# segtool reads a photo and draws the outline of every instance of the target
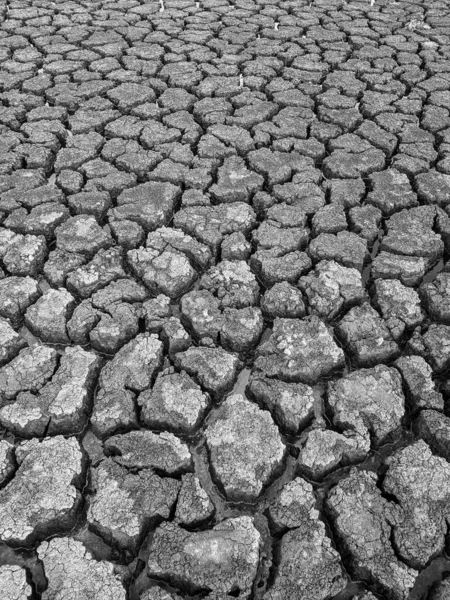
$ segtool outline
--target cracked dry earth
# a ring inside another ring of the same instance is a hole
[[[0,0],[0,596],[2,600],[331,600],[450,600],[450,260],[450,0],[54,0]]]

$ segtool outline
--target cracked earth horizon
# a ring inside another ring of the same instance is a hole
[[[450,600],[450,0],[0,0],[0,600]]]

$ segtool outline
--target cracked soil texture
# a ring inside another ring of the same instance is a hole
[[[450,0],[0,0],[0,599],[13,600],[448,600],[450,596],[450,254]]]

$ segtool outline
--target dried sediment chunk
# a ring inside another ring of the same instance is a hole
[[[383,279],[398,279],[406,286],[414,286],[418,285],[433,263],[428,257],[406,256],[389,252],[381,251],[373,260],[371,266],[371,274],[374,279],[382,278]]]
[[[163,357],[163,345],[154,335],[140,334],[120,349],[111,361],[104,366],[99,379],[100,389],[95,399],[91,422],[96,434],[102,437],[113,432],[120,427],[137,426],[137,418],[134,403],[134,394],[143,390],[150,386],[162,365]]]
[[[90,215],[78,215],[69,219],[57,228],[55,232],[56,238],[57,248],[65,251],[89,256],[93,256],[96,252],[102,248],[106,248],[112,245],[112,239],[108,233],[103,229],[99,225],[94,217]]]
[[[160,374],[151,390],[144,391],[138,398],[138,403],[142,407],[141,416],[142,421],[150,428],[167,429],[182,433],[191,433],[196,430],[209,403],[209,398],[201,389],[184,371],[179,373]]]
[[[156,336],[147,334],[140,334],[123,347],[115,356],[111,361],[106,364],[101,373],[100,378],[100,385],[104,390],[113,392],[123,388],[139,391],[146,389],[151,383],[162,364],[162,343],[158,340]]]
[[[285,598],[306,597],[316,600],[322,600],[328,597],[334,596],[344,589],[347,583],[337,551],[332,547],[330,539],[325,535],[325,526],[320,520],[311,520],[307,526],[300,527],[285,534],[282,539],[280,549],[281,561],[275,576],[275,583],[264,596],[264,600],[284,600]]]
[[[169,475],[178,474],[190,470],[192,466],[192,458],[187,445],[172,433],[164,432],[156,434],[147,430],[139,430],[108,438],[104,443],[104,449],[114,455],[116,463],[128,468],[143,469],[156,469]]]
[[[450,365],[450,326],[432,323],[424,333],[420,333],[420,328],[417,328],[407,344],[407,347],[412,353],[421,355],[431,366],[436,374],[445,371]]]
[[[441,413],[434,410],[422,410],[419,414],[414,424],[414,429],[418,436],[422,439],[439,455],[449,461],[450,457],[450,418]]]
[[[0,484],[3,484],[15,470],[14,446],[6,440],[0,440]]]
[[[343,267],[333,260],[319,262],[312,273],[299,279],[298,286],[306,296],[308,303],[308,313],[316,315],[323,318],[332,319],[342,310],[360,302],[366,296],[359,271],[353,268]]]
[[[273,422],[268,411],[263,411],[240,395],[231,395],[209,419],[205,434],[213,473],[223,487],[228,498],[233,501],[254,501],[281,466],[285,451],[285,447],[281,439],[277,428]]]
[[[256,216],[254,211],[248,204],[241,202],[235,202],[228,204],[223,204],[216,206],[195,206],[187,207],[177,212],[174,216],[174,226],[181,229],[209,246],[216,252],[225,236],[237,232],[247,233],[253,228],[256,223]]]
[[[1,366],[8,362],[18,354],[20,350],[27,346],[27,342],[14,330],[6,319],[0,317],[0,366]]]
[[[220,397],[232,388],[240,366],[240,362],[237,357],[219,348],[195,347],[191,347],[186,351],[175,355],[174,360],[175,367],[185,370],[190,375],[199,381],[202,387],[216,397]]]
[[[403,515],[398,505],[387,501],[377,486],[377,477],[375,473],[362,470],[355,470],[333,487],[326,500],[326,507],[339,540],[349,557],[352,575],[367,582],[394,600],[406,600],[413,586],[418,572],[398,560],[390,541],[393,527]]]
[[[433,281],[423,284],[420,288],[419,293],[430,316],[433,320],[450,325],[450,273],[446,272],[440,272]]]
[[[183,475],[175,513],[175,521],[184,525],[191,526],[195,526],[211,518],[215,512],[215,508],[197,476],[191,473]]]
[[[69,537],[61,537],[42,542],[38,547],[37,553],[44,566],[45,575],[49,585],[42,595],[43,600],[88,600],[94,596],[99,600],[126,600],[126,592],[119,576],[114,573],[114,565],[106,561],[97,561],[81,542]]]
[[[317,509],[317,502],[312,485],[301,478],[298,477],[284,486],[275,500],[270,505],[268,512],[270,518],[274,525],[280,530],[298,528],[307,529],[313,522],[318,520],[319,512]]]
[[[93,293],[114,281],[123,278],[127,276],[123,264],[123,252],[121,248],[117,247],[99,250],[91,261],[86,264],[81,265],[68,274],[66,281],[67,288],[82,298],[87,298]]]
[[[66,530],[74,525],[81,497],[77,487],[81,482],[81,476],[83,472],[82,457],[79,445],[75,438],[64,439],[61,435],[53,438],[47,438],[42,441],[35,439],[21,443],[16,449],[16,457],[19,467],[12,481],[0,491],[0,504],[2,512],[2,521],[0,529],[0,537],[2,541],[14,544],[29,544],[40,538],[46,537],[56,531]]]
[[[241,202],[249,202],[252,195],[263,187],[264,182],[264,178],[260,175],[247,169],[242,158],[233,156],[225,159],[224,164],[219,168],[218,175],[218,183],[212,185],[209,191],[213,197],[220,203]]]
[[[405,410],[405,399],[403,394],[401,378],[397,370],[383,365],[378,365],[371,369],[360,369],[340,379],[330,383],[328,387],[328,401],[333,412],[333,421],[336,426],[351,430],[355,434],[367,438],[370,432],[374,444],[379,445],[391,434],[399,429]]]
[[[309,477],[318,479],[324,476],[337,467],[352,464],[362,461],[367,455],[370,450],[370,438],[362,436],[349,429],[343,433],[339,433],[329,429],[319,428],[315,428],[308,432],[305,442],[302,446],[298,460],[299,471],[307,473]]]
[[[408,177],[403,173],[401,173],[395,169],[388,169],[378,173],[373,173],[368,177],[373,189],[367,196],[367,202],[380,209],[386,217],[396,212],[407,208],[411,208],[418,205],[417,195],[412,190]]]
[[[63,288],[58,290],[50,289],[33,305],[28,308],[25,314],[25,325],[38,337],[46,343],[64,344],[69,342],[66,325],[72,313],[75,306],[75,300],[73,296]]]
[[[74,310],[72,317],[67,324],[67,329],[71,339],[75,342],[81,344],[91,343],[96,350],[110,354],[115,352],[138,333],[141,302],[147,297],[148,293],[145,287],[130,279],[119,279],[93,294],[91,299],[82,301]]]
[[[441,553],[444,547],[447,528],[449,496],[450,464],[443,458],[433,456],[427,444],[421,440],[391,455],[387,460],[388,470],[383,481],[383,490],[395,496],[403,511],[402,519],[394,525],[394,540],[398,553],[407,564],[415,568],[423,568],[431,558]]]
[[[401,211],[394,215],[386,222],[387,234],[381,240],[380,250],[403,256],[411,256],[427,258],[430,262],[436,262],[442,256],[444,249],[444,243],[440,236],[433,229],[435,219],[437,214],[434,207],[421,206],[419,207]]]
[[[141,278],[152,294],[162,293],[167,295],[171,298],[176,298],[187,291],[191,286],[197,277],[197,274],[186,255],[169,247],[168,249],[162,250],[150,248],[139,248],[134,250],[130,250],[127,254],[128,262],[132,271],[137,277]]]
[[[255,368],[259,369],[269,377],[275,377],[286,381],[312,383],[344,366],[344,353],[336,344],[328,328],[315,316],[303,320],[281,319],[275,319],[272,332],[268,340],[258,347]]]
[[[302,318],[305,314],[305,307],[303,295],[298,289],[286,282],[277,283],[269,290],[265,293],[261,300],[261,310],[270,318]]]
[[[399,354],[399,349],[390,332],[386,325],[374,308],[373,309],[369,303],[365,303],[361,306],[352,308],[338,324],[336,330],[348,348],[358,366],[369,366],[395,358]]]
[[[139,600],[182,600],[178,594],[172,593],[166,590],[159,587],[152,587],[151,589],[144,592],[139,596]]]
[[[167,182],[150,182],[140,184],[130,189],[125,190],[117,197],[117,207],[113,208],[108,211],[108,215],[111,220],[123,221],[124,220],[136,222],[143,227],[145,231],[151,231],[167,224],[172,216],[177,200],[180,195],[180,191],[179,187]]]
[[[424,320],[425,316],[421,308],[420,299],[416,291],[404,286],[399,280],[394,280],[378,279],[375,284],[375,297],[387,326],[395,340],[400,339],[406,329],[411,329],[416,327]]]
[[[313,388],[303,383],[288,383],[275,379],[262,376],[256,372],[251,377],[246,391],[250,397],[260,404],[269,409],[279,426],[290,433],[295,434],[312,420],[314,413],[314,407],[316,394]]]
[[[255,277],[247,263],[243,261],[221,261],[217,266],[213,267],[204,274],[200,281],[200,288],[209,291],[217,297],[222,308],[242,308],[257,304],[259,297],[259,286]]]
[[[136,551],[148,526],[157,519],[167,519],[174,504],[181,484],[174,479],[162,478],[156,475],[149,469],[144,469],[132,474],[127,468],[119,465],[113,458],[106,458],[92,472],[92,481],[93,493],[90,501],[87,518],[90,527],[100,534],[106,541],[131,550]]]
[[[17,565],[2,565],[0,568],[0,588],[2,591],[2,596],[4,600],[27,600],[31,598],[32,590],[31,586],[27,582],[27,574],[25,569]]]
[[[18,393],[27,391],[36,392],[51,378],[57,367],[58,363],[58,353],[52,348],[41,345],[36,345],[29,348],[25,348],[10,362],[0,369],[0,397],[2,404],[14,398]]]
[[[23,236],[18,234],[6,246],[5,253],[0,247],[0,256],[4,264],[10,275],[17,276],[37,276],[42,269],[47,255],[47,247],[45,239],[43,236],[28,235]]]
[[[239,589],[240,597],[247,600],[250,596],[258,565],[261,540],[260,534],[254,525],[251,517],[243,516],[235,518],[226,519],[210,530],[191,533],[172,523],[164,523],[157,528],[152,540],[148,565],[148,574],[152,577],[157,577],[176,583],[194,594],[205,589],[209,590],[213,597],[223,598]]]
[[[102,361],[99,357],[76,346],[66,348],[61,358],[59,366],[51,381],[47,383],[35,393],[27,392],[20,392],[14,402],[0,408],[0,423],[15,434],[27,437],[35,436],[78,433],[86,423],[91,404],[93,390]]]
[[[38,299],[41,294],[36,280],[30,277],[18,277],[13,276],[0,280],[0,316],[9,319],[13,326],[18,326],[26,309]]]
[[[406,385],[409,395],[409,400],[414,410],[430,408],[430,409],[443,410],[444,406],[444,401],[441,393],[436,390],[435,385],[432,379],[432,369],[424,359],[420,356],[411,355],[413,356],[403,356],[395,361],[394,365],[400,372]]]
[[[344,266],[362,271],[364,263],[368,257],[367,242],[357,235],[347,231],[341,231],[336,234],[322,233],[310,242],[309,253],[312,259],[316,261],[326,260],[339,262]]]

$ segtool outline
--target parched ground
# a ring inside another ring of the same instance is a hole
[[[450,261],[450,1],[439,0],[0,0],[0,596],[2,600],[326,600],[449,600],[450,540]]]

